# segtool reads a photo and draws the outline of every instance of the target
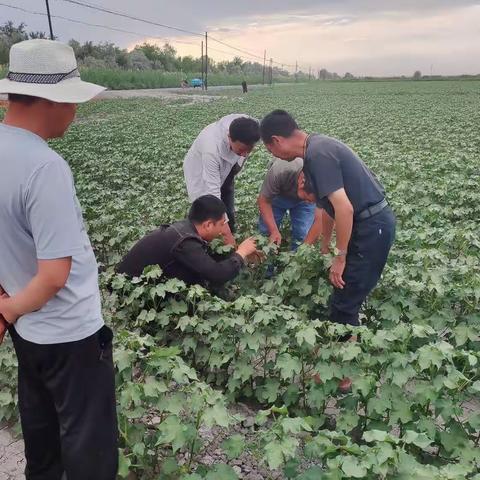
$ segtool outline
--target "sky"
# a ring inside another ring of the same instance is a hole
[[[296,62],[303,71],[325,68],[343,75],[347,71],[360,76],[412,75],[416,69],[425,74],[440,74],[447,75],[480,73],[480,0],[216,0],[135,0],[78,0],[87,3],[155,22],[178,27],[191,32],[209,32],[209,55],[216,60],[232,59],[237,54],[246,60],[261,61],[266,49],[267,56],[280,64],[291,65],[286,69],[293,70]],[[61,0],[49,0],[52,14],[92,24],[107,26],[135,33],[118,32],[57,18],[53,19],[54,32],[62,42],[74,38],[80,41],[108,41],[130,49],[146,40],[161,44],[169,40],[181,55],[199,55],[201,37],[103,13]],[[29,30],[48,30],[47,17],[5,7],[5,3],[34,12],[45,12],[45,0],[0,0],[0,23],[9,20],[26,23]],[[254,55],[250,56],[214,41],[220,40]]]

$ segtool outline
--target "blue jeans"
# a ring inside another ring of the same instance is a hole
[[[291,248],[294,252],[304,240],[314,221],[315,205],[304,201],[290,199],[286,197],[278,196],[272,200],[272,208],[275,221],[279,229],[287,210],[289,213],[292,226],[292,233],[291,231],[292,243]],[[268,228],[260,215],[258,226],[260,233],[267,236],[269,235]]]

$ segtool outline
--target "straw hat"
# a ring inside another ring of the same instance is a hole
[[[11,94],[19,94],[38,97],[59,103],[79,103],[86,102],[106,89],[98,85],[82,81],[78,69],[73,49],[69,46],[57,41],[37,39],[20,42],[13,45],[10,50],[10,56],[9,71],[5,79],[0,80],[0,93]]]

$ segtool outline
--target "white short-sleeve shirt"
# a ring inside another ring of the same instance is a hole
[[[187,190],[190,202],[195,201],[198,197],[209,194],[221,198],[221,187],[236,163],[242,168],[246,158],[236,154],[231,150],[228,136],[231,123],[238,118],[244,117],[251,118],[247,115],[237,114],[230,114],[209,125],[202,130],[190,148],[184,160],[183,167]]]

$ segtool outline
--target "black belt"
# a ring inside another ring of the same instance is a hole
[[[387,200],[383,199],[382,201],[378,203],[367,208],[355,215],[355,220],[364,220],[369,218],[375,215],[384,209],[388,204]]]

